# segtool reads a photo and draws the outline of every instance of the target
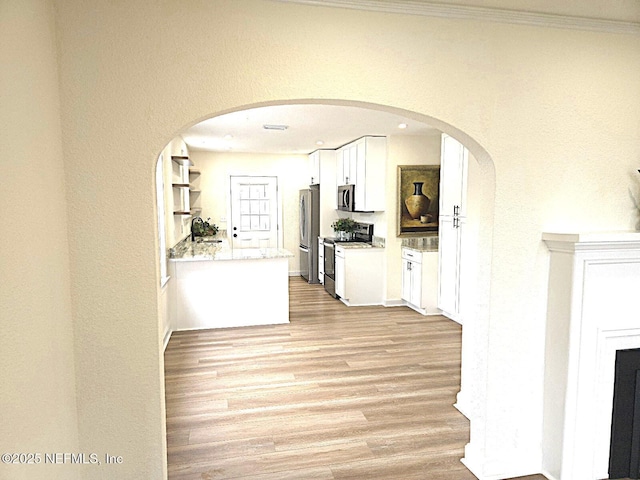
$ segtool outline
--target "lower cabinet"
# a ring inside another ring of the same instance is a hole
[[[444,216],[440,216],[439,225],[439,243],[440,247],[439,274],[440,276],[438,306],[445,316],[459,323],[462,323],[460,306],[461,290],[461,283],[460,278],[462,238],[465,228],[465,220],[463,217],[456,219]]]
[[[384,271],[384,248],[350,248],[336,245],[335,252],[335,287],[336,293],[344,303],[351,306],[362,305],[383,305]]]
[[[402,299],[406,301],[411,307],[423,314],[439,314],[438,303],[438,252],[425,252],[408,248],[402,248]]]

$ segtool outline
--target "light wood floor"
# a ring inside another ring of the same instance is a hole
[[[319,285],[308,285],[298,278],[290,279],[290,325],[174,332],[165,353],[169,480],[243,479],[248,480],[314,480],[337,479],[368,480],[474,480],[474,476],[459,462],[468,439],[468,421],[452,406],[459,388],[461,330],[457,324],[443,317],[424,317],[407,308],[348,307],[330,297]],[[527,480],[545,479],[535,476]]]

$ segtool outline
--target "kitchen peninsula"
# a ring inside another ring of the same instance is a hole
[[[188,237],[171,250],[170,271],[174,278],[177,330],[235,327],[244,326],[289,323],[288,265],[288,260],[294,254],[282,248],[255,248],[235,249],[229,246],[226,240],[214,242],[193,242]]]

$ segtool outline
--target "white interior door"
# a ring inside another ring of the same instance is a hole
[[[278,214],[277,177],[230,176],[231,220],[229,236],[233,248],[261,248],[278,247]]]

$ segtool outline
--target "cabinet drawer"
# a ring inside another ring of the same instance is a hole
[[[418,251],[412,249],[406,248],[402,248],[402,258],[406,260],[408,260],[415,263],[422,263],[422,253]]]
[[[340,257],[343,258],[344,258],[345,253],[345,249],[343,247],[337,246],[335,248],[335,255]]]

